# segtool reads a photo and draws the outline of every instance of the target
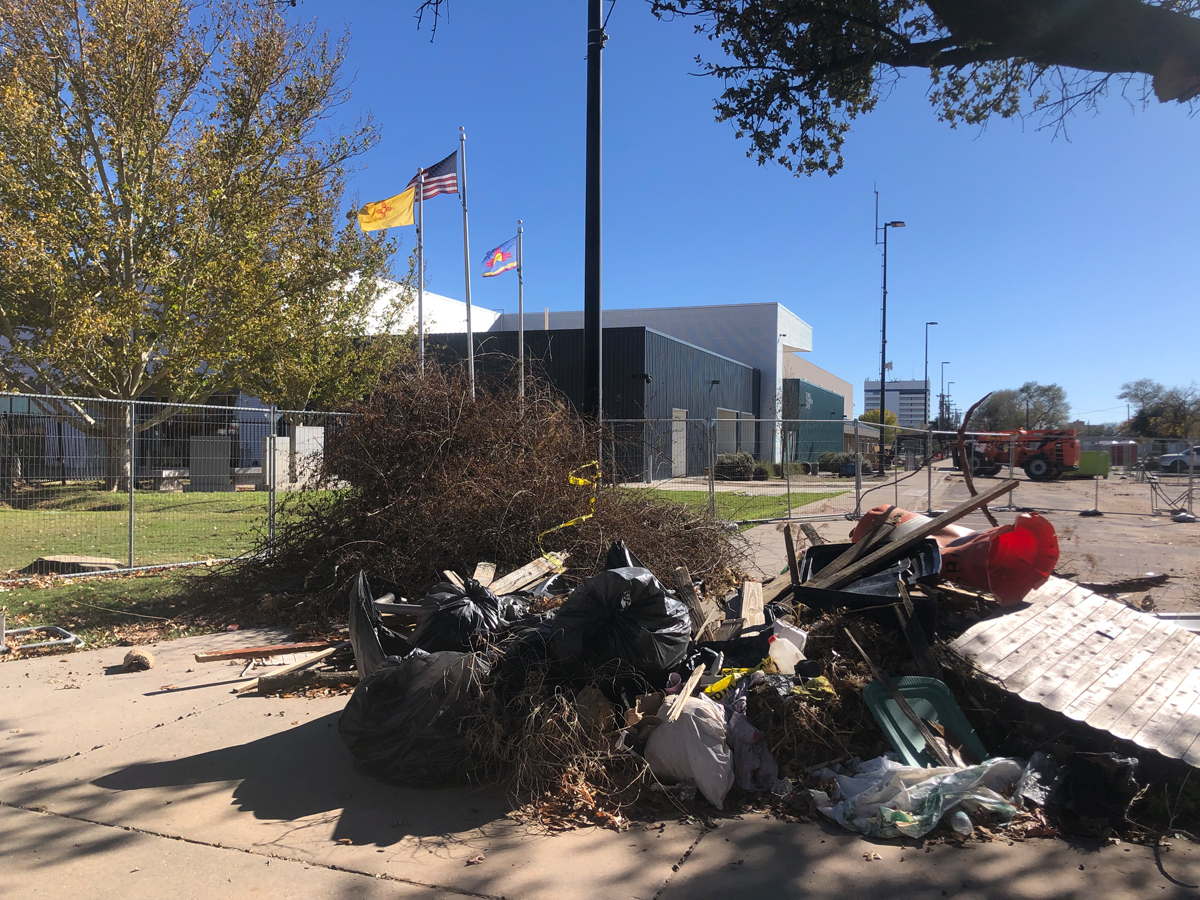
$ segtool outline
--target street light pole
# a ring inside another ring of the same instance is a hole
[[[601,349],[602,336],[601,302],[601,56],[607,37],[603,29],[601,0],[588,0],[588,17],[586,108],[585,217],[584,300],[583,393],[583,413],[599,422],[602,408]]]
[[[932,516],[932,462],[933,444],[932,425],[929,420],[930,406],[930,396],[928,370],[928,358],[929,326],[939,324],[928,320],[925,324],[925,357],[924,361],[926,430],[925,464],[927,471],[927,506],[926,513]]]
[[[876,189],[875,194],[876,205],[875,216],[875,237],[877,247],[882,243],[883,250],[882,263],[882,303],[881,326],[881,363],[879,389],[879,424],[881,428],[881,450],[882,448],[882,427],[885,423],[886,413],[886,396],[885,379],[887,364],[886,344],[887,283],[887,228],[905,228],[905,222],[897,220],[885,223],[882,227],[882,241],[880,241],[880,228],[878,217],[879,194]]]
[[[925,357],[924,361],[925,401],[926,424],[929,425],[930,401],[930,396],[928,370],[929,327],[939,325],[934,321],[927,321],[925,324]]]
[[[946,388],[947,394],[946,399],[948,417],[950,412],[951,407],[950,400],[950,389],[954,382],[951,381],[946,383]]]
[[[941,385],[939,397],[939,425],[941,424],[940,420],[946,416],[946,402],[944,369],[945,365],[949,364],[949,361],[941,361]]]

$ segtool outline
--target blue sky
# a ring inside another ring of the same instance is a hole
[[[1105,422],[1125,417],[1116,395],[1122,382],[1148,376],[1173,385],[1195,380],[1200,313],[1200,121],[1178,105],[1133,109],[1119,96],[1104,101],[1101,114],[1073,118],[1066,139],[1038,129],[1036,120],[953,130],[938,121],[925,97],[927,78],[910,72],[876,111],[856,123],[845,144],[846,166],[839,175],[802,178],[748,159],[730,124],[716,124],[711,105],[721,86],[695,73],[694,56],[711,48],[684,23],[655,21],[643,0],[620,0],[611,16],[605,59],[603,303],[611,308],[778,300],[814,326],[814,349],[807,359],[854,383],[858,410],[863,379],[879,371],[880,265],[873,239],[873,184],[881,192],[881,217],[908,223],[889,237],[889,355],[898,377],[922,376],[924,322],[932,319],[930,359],[934,393],[942,359],[960,409],[988,391],[1032,380],[1061,383],[1080,418]],[[379,199],[401,191],[419,165],[429,166],[455,149],[459,125],[466,126],[472,260],[513,235],[517,218],[525,220],[526,309],[582,307],[585,45],[584,0],[525,0],[501,4],[455,0],[433,43],[428,28],[415,28],[416,0],[355,3],[305,0],[294,13],[350,37],[347,72],[355,78],[345,118],[370,108],[384,137],[350,181],[359,201]],[[426,204],[428,289],[462,299],[463,277],[460,209],[454,197],[440,197]],[[515,312],[516,277],[472,281],[474,303]],[[414,235],[400,228],[406,257]]]

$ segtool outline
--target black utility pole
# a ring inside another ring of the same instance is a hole
[[[602,393],[601,388],[601,178],[601,53],[607,38],[603,30],[601,0],[588,0],[586,149],[585,233],[583,387],[583,414],[598,421],[601,416]]]

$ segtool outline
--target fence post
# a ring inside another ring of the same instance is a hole
[[[276,434],[277,430],[276,419],[276,407],[273,403],[269,409],[269,421],[268,504],[268,542],[273,547],[275,540],[276,510]]]
[[[932,493],[932,462],[933,431],[932,425],[928,425],[926,436],[926,448],[925,463],[927,470],[927,508],[925,512],[927,516],[933,516]]]
[[[128,566],[131,570],[134,566],[134,511],[135,497],[134,493],[135,481],[135,465],[134,442],[135,418],[135,406],[134,401],[129,401],[127,407],[127,421],[128,425],[127,442],[127,452],[129,460],[128,477]]]
[[[861,519],[861,499],[862,493],[861,470],[861,462],[859,424],[857,417],[854,421],[854,459],[855,481],[855,500],[854,519]]]
[[[793,447],[789,447],[786,431],[783,443],[784,448],[783,463],[787,481],[787,518],[790,520],[792,516],[792,510],[791,489],[790,474],[795,438],[793,437],[792,443]]]
[[[709,494],[709,509],[711,518],[716,518],[715,489],[715,420],[708,419],[708,438],[709,482],[708,486]]]

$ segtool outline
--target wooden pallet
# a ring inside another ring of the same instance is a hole
[[[1026,598],[1028,606],[1002,613],[976,624],[951,645],[955,651],[1011,693],[1143,747],[1200,768],[1200,636],[1062,579],[1053,578]]]

